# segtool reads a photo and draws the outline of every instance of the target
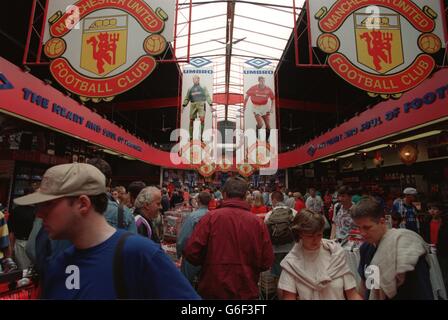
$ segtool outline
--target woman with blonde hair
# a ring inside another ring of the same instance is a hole
[[[300,192],[295,192],[293,195],[295,200],[295,204],[294,208],[297,212],[301,212],[301,210],[306,208],[304,198]]]
[[[255,214],[266,214],[268,211],[265,205],[264,204],[263,196],[261,192],[259,191],[254,191],[253,194],[253,203],[251,208],[251,212]]]
[[[282,272],[278,283],[278,287],[283,300],[294,300],[298,299],[309,300],[363,300],[356,290],[356,282],[354,276],[351,272],[348,264],[344,250],[338,243],[323,238],[323,233],[325,222],[322,215],[307,209],[303,209],[300,213],[296,215],[292,223],[291,229],[295,239],[296,243],[289,253],[281,262]]]

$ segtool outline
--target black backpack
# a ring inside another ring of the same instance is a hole
[[[293,220],[293,213],[292,209],[284,207],[280,207],[274,209],[269,217],[266,222],[269,232],[272,244],[277,245],[281,245],[293,242],[294,238],[293,234],[291,230],[291,224]]]

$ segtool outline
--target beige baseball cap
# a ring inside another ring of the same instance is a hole
[[[32,205],[68,196],[91,195],[98,195],[106,192],[106,179],[103,173],[93,165],[82,163],[73,163],[69,164],[58,165],[50,168],[45,172],[39,189],[34,193],[14,199],[14,203],[18,205]]]

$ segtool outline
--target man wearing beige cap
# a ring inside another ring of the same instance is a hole
[[[42,226],[42,221],[38,217],[35,221],[27,243],[26,251],[28,256],[32,261],[37,272],[42,276],[45,269],[46,260],[53,258],[72,244],[67,240],[53,240],[49,239],[48,233]],[[107,192],[108,201],[106,210],[103,215],[108,223],[115,228],[120,229],[137,234],[137,231],[133,215],[129,209],[125,206],[120,205],[113,199],[111,194]],[[98,158],[92,158],[87,162],[101,171],[101,173],[105,175],[106,188],[111,186],[112,178],[112,170],[109,164],[104,159]]]
[[[198,299],[197,295],[191,286],[161,249],[150,240],[111,227],[103,215],[108,203],[105,176],[94,166],[81,163],[74,163],[55,166],[47,170],[42,180],[41,186],[35,193],[13,200],[18,205],[36,205],[37,216],[43,219],[43,225],[51,239],[68,239],[74,244],[48,262],[44,275],[42,297],[46,299],[115,299],[119,298],[142,299]]]

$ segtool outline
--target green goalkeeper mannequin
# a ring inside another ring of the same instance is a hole
[[[185,108],[190,102],[190,124],[189,129],[190,139],[194,138],[193,137],[193,129],[195,118],[199,117],[201,124],[201,130],[200,135],[201,139],[204,130],[205,116],[206,112],[205,108],[207,102],[212,107],[212,100],[206,87],[200,85],[200,77],[196,75],[193,77],[193,81],[194,85],[189,89],[184,99],[182,107]]]

